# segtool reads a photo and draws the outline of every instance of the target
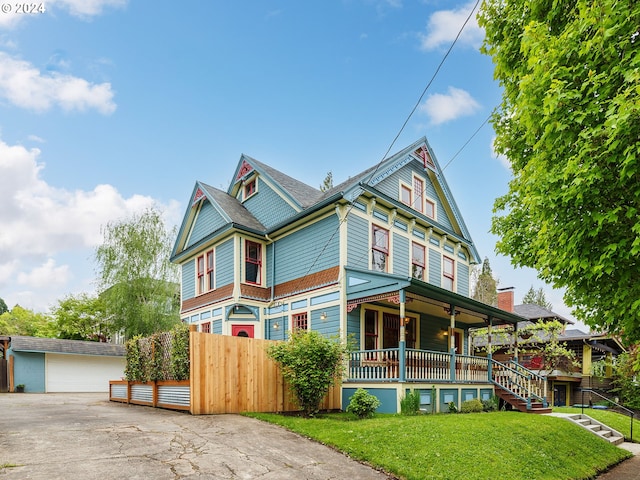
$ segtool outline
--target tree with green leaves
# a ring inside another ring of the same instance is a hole
[[[8,311],[9,310],[5,302],[1,297],[0,299],[0,315]]]
[[[65,339],[107,342],[114,332],[111,322],[107,320],[104,303],[101,298],[84,294],[70,295],[59,301],[57,306],[52,309],[51,314],[53,319],[57,338]]]
[[[472,298],[489,305],[497,306],[497,282],[493,275],[489,260],[486,256],[481,266],[481,267],[474,269],[473,275],[475,279],[472,289]]]
[[[496,251],[511,256],[513,265],[535,268],[541,278],[556,288],[565,289],[565,300],[579,319],[594,327],[622,333],[629,339],[640,339],[640,283],[636,279],[640,264],[640,75],[640,4],[635,0],[557,0],[484,0],[478,18],[486,33],[482,51],[493,58],[496,77],[503,88],[502,105],[494,112],[492,121],[496,134],[495,149],[509,160],[513,174],[508,193],[495,201],[492,231],[500,237]]]
[[[522,299],[522,304],[531,304],[538,305],[548,310],[552,310],[552,303],[548,302],[546,298],[545,293],[542,287],[536,290],[534,289],[533,284]]]
[[[17,305],[12,309],[5,312],[0,315],[0,335],[17,335],[41,337],[55,337],[55,328],[53,323],[48,315],[41,313],[37,313]]]
[[[169,329],[179,321],[179,284],[178,267],[169,261],[175,230],[168,232],[160,213],[152,208],[142,213],[122,221],[110,223],[103,229],[104,241],[96,250],[96,259],[99,269],[99,284],[101,291],[100,297],[104,304],[108,318],[112,323],[116,331],[124,331],[125,337],[130,338],[136,335],[146,335]]]

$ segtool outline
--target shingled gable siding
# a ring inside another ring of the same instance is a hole
[[[272,189],[258,176],[258,184],[257,193],[245,201],[244,205],[254,216],[259,221],[268,229],[273,226],[278,224],[297,213],[295,209],[288,203],[277,193]]]
[[[227,284],[229,285],[222,286],[205,294],[189,298],[183,298],[181,311],[184,312],[215,303],[232,297],[233,289],[233,284]]]
[[[332,215],[306,227],[276,241],[275,252],[276,257],[275,280],[276,285],[295,280],[299,278],[325,270],[339,264],[339,235],[334,235],[338,227],[338,219],[336,215]]]
[[[203,238],[224,225],[226,222],[208,200],[203,200],[203,203],[197,215],[193,229],[189,237],[186,247],[187,248],[193,245]]]
[[[369,221],[357,215],[349,215],[347,223],[348,234],[347,253],[347,263],[349,266],[366,269],[369,268],[368,262],[369,260]]]

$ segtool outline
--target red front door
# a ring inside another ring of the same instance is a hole
[[[254,325],[232,325],[232,336],[238,336],[243,337],[254,338]]]

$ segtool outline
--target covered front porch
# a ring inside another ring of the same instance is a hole
[[[343,389],[343,408],[348,404],[349,398],[357,388],[362,387],[379,397],[382,403],[381,411],[398,412],[401,399],[413,388],[421,394],[421,407],[426,411],[447,411],[450,401],[459,407],[462,402],[475,398],[486,400],[492,397],[496,387],[531,409],[538,403],[546,405],[546,379],[525,368],[514,361],[504,363],[496,362],[491,356],[491,330],[494,326],[507,324],[517,326],[522,317],[416,279],[358,269],[346,268],[347,294],[348,334],[355,339],[356,349],[350,353]],[[482,357],[469,355],[469,328],[487,327],[489,334],[488,356]]]

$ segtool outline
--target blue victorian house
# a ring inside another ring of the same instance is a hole
[[[250,157],[242,154],[227,192],[198,181],[195,185],[172,253],[172,261],[182,266],[181,315],[184,322],[197,325],[200,332],[280,340],[285,340],[293,329],[308,329],[355,340],[358,349],[351,354],[342,389],[343,407],[358,386],[367,389],[382,401],[379,411],[398,412],[400,399],[412,388],[421,392],[421,408],[430,411],[446,411],[450,402],[457,404],[473,398],[486,399],[494,395],[494,388],[506,389],[523,408],[533,411],[544,402],[546,382],[515,364],[498,364],[490,358],[469,356],[469,328],[518,323],[523,317],[470,299],[470,268],[481,260],[435,156],[425,137],[328,191],[320,191]]]

